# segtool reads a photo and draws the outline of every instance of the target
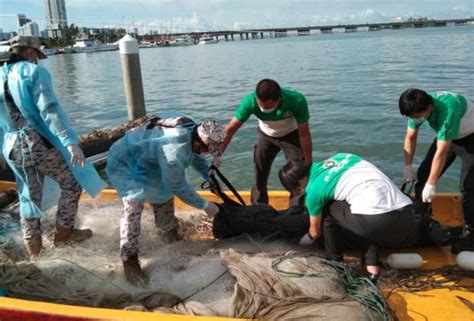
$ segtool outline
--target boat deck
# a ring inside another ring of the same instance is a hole
[[[474,285],[474,272],[466,272],[467,277],[451,281],[447,280],[443,284],[443,288],[420,291],[413,291],[413,287],[405,289],[401,288],[381,287],[389,304],[399,320],[474,320],[474,294],[471,289]],[[29,301],[7,298],[0,298],[0,318],[9,317],[4,320],[22,320],[26,319],[37,320],[155,320],[224,320],[227,318],[171,315],[156,314],[145,312],[139,312],[82,307]],[[426,247],[424,248],[407,248],[396,252],[413,253],[419,254],[425,259],[421,271],[430,271],[431,280],[418,279],[417,287],[428,286],[430,280],[443,281],[447,276],[442,271],[456,264],[456,256],[451,253],[449,247],[442,248]],[[438,194],[433,207],[435,217],[445,225],[455,226],[461,224],[460,207],[460,196],[456,194]],[[275,191],[270,194],[271,204],[278,209],[288,208],[288,193]],[[106,202],[119,200],[114,190],[106,190],[100,194],[95,201]],[[210,200],[218,201],[216,197],[209,192],[201,192],[203,196]],[[190,208],[178,200],[175,205],[179,208],[184,209]],[[5,190],[13,185],[6,183],[0,185],[0,190]],[[382,259],[394,251],[383,250],[381,254]],[[242,197],[248,202],[249,192],[241,192]],[[420,271],[407,272],[403,275],[408,278],[411,273],[420,275]],[[90,201],[89,196],[83,195],[83,201]],[[347,253],[351,256],[356,253]]]

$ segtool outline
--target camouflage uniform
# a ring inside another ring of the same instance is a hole
[[[28,124],[19,112],[9,102],[9,110],[11,117],[15,124],[16,128],[20,128],[18,140],[16,140],[9,157],[18,171],[28,183],[28,188],[32,198],[39,208],[41,205],[44,175],[49,176],[57,182],[61,189],[61,196],[59,201],[57,214],[56,223],[66,228],[73,227],[76,214],[77,214],[78,204],[82,190],[69,169],[67,164],[60,152],[54,148],[33,129]],[[28,243],[35,239],[41,238],[41,226],[39,218],[33,218],[29,219],[21,218],[21,224],[23,232],[24,241]]]
[[[144,206],[144,202],[137,200],[123,198],[124,210],[120,222],[120,253],[122,261],[126,261],[133,257],[138,255],[139,249],[139,244],[138,239],[141,229],[141,216]],[[167,242],[176,241],[178,237],[177,234],[178,222],[174,214],[174,200],[173,198],[166,202],[161,204],[151,204],[152,209],[155,217],[155,225],[158,230],[158,234]]]

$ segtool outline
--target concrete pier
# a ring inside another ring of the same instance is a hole
[[[356,32],[358,27],[356,26],[346,26],[344,29],[346,33],[355,32]]]
[[[368,31],[377,31],[381,30],[381,27],[378,25],[369,25],[368,27]]]
[[[297,35],[300,36],[305,36],[310,34],[310,30],[309,28],[307,29],[298,29],[297,31]]]
[[[323,34],[331,34],[332,32],[332,27],[322,27],[321,29],[320,27],[320,32]]]

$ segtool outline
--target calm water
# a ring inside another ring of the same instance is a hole
[[[408,87],[418,87],[428,91],[447,90],[458,92],[474,99],[474,26],[438,28],[332,34],[244,41],[221,42],[217,45],[144,49],[140,53],[147,111],[152,112],[168,109],[180,110],[198,119],[211,116],[225,123],[232,117],[235,109],[261,78],[273,78],[286,87],[292,87],[306,95],[310,107],[314,154],[316,161],[337,152],[350,152],[359,154],[377,165],[399,184],[402,180],[403,170],[402,144],[404,137],[406,119],[399,115],[397,103],[400,93]],[[94,129],[114,126],[127,120],[119,52],[111,52],[55,56],[42,63],[52,72],[59,97],[76,129],[81,133]],[[236,187],[243,190],[250,189],[252,177],[252,153],[256,135],[256,118],[251,118],[237,134],[226,152],[223,170]],[[439,187],[439,191],[457,191],[459,162],[447,172]],[[424,128],[419,139],[416,162],[420,163],[423,155],[434,135],[430,128]],[[280,189],[276,170],[284,164],[284,156],[278,156],[269,183],[270,188]],[[193,175],[193,181],[198,182],[198,178]]]

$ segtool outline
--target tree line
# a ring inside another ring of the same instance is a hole
[[[105,28],[97,29],[91,28],[79,27],[72,23],[71,25],[61,28],[59,34],[61,35],[57,37],[46,37],[41,40],[42,44],[48,48],[61,48],[73,45],[77,39],[91,39],[100,41],[103,43],[112,43],[117,41],[121,38],[128,32],[123,28],[113,29]]]

